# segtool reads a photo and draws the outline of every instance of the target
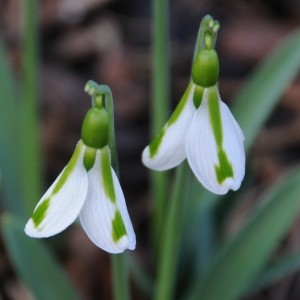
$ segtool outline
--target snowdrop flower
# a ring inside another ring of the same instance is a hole
[[[189,164],[193,172],[199,181],[208,190],[216,194],[226,194],[230,189],[237,190],[240,186],[245,173],[245,154],[243,142],[244,138],[242,131],[225,103],[221,100],[218,89],[217,84],[219,73],[219,63],[218,56],[215,50],[211,49],[211,45],[207,38],[208,43],[205,49],[200,50],[194,61],[192,72],[192,79],[177,107],[166,124],[150,145],[145,148],[142,155],[142,161],[147,167],[158,171],[162,171],[170,169],[178,165],[187,158]]]
[[[109,119],[107,111],[102,107],[92,107],[87,113],[83,122],[82,128],[81,137],[69,162],[38,203],[31,217],[25,227],[26,234],[32,237],[41,238],[52,236],[59,233],[68,227],[79,216],[81,224],[86,233],[93,243],[104,250],[111,253],[121,253],[127,248],[131,250],[135,249],[136,240],[135,235],[126,206],[124,196],[117,177],[111,166],[111,156],[108,144],[109,132]]]

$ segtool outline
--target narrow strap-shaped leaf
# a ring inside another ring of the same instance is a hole
[[[224,300],[230,300],[237,299],[242,295],[264,266],[268,258],[285,234],[293,222],[299,211],[300,205],[299,197],[300,193],[300,170],[298,169],[280,183],[272,187],[265,196],[260,207],[255,212],[247,223],[233,239],[229,241],[222,247],[208,271],[200,281],[198,280],[189,296],[185,299],[194,299],[209,300],[213,299]]]
[[[79,299],[76,293],[58,265],[54,258],[49,251],[47,247],[44,246],[41,240],[33,239],[30,238],[25,235],[23,230],[24,224],[17,218],[10,215],[4,215],[1,220],[1,225],[2,234],[4,238],[8,253],[15,268],[20,277],[32,292],[36,299],[51,300],[63,300],[70,299],[75,300]]]
[[[300,30],[297,30],[282,42],[264,62],[253,74],[249,81],[245,85],[243,89],[237,94],[233,108],[233,112],[245,135],[245,146],[246,152],[251,147],[256,136],[260,129],[288,86],[299,70],[300,66]]]
[[[299,270],[300,268],[300,254],[299,252],[292,254],[280,259],[280,261],[277,261],[267,268],[258,276],[253,284],[249,289],[249,293],[252,294],[269,286],[273,284],[287,276]]]
[[[38,98],[38,48],[38,0],[26,0],[22,2],[24,6],[22,10],[23,18],[22,49],[22,93],[21,100],[18,104],[18,116],[17,120],[19,128],[19,134],[20,150],[19,155],[21,159],[20,172],[20,176],[22,176],[22,189],[23,203],[26,215],[30,215],[36,203],[36,200],[40,197],[42,184],[41,167],[41,158],[39,142],[38,106],[37,102]]]
[[[20,133],[17,128],[16,102],[17,94],[17,89],[16,82],[13,77],[12,71],[8,63],[8,58],[3,46],[2,40],[0,38],[0,88],[0,139],[1,143],[0,152],[0,170],[2,174],[4,195],[4,206],[6,209],[19,215],[24,214],[24,209],[22,201],[22,190],[19,188],[15,188],[21,186],[20,167],[20,157],[18,151],[20,151],[19,143]]]

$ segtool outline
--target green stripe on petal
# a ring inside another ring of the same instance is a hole
[[[60,178],[60,179],[55,186],[52,192],[52,196],[53,195],[59,192],[59,190],[63,187],[70,175],[74,169],[76,165],[76,163],[81,152],[81,148],[83,147],[83,144],[80,140],[77,145],[75,150],[69,162],[65,168]]]
[[[159,147],[163,139],[166,129],[165,129],[166,127],[165,126],[155,138],[149,146],[150,158],[153,158],[157,153],[159,149]]]
[[[223,149],[219,149],[218,152],[219,166],[216,165],[215,168],[218,183],[221,184],[225,181],[226,178],[233,178],[234,174],[232,165],[229,161],[226,153]]]
[[[73,154],[68,164],[65,168],[59,180],[54,187],[50,196],[40,203],[37,207],[32,216],[32,220],[34,224],[35,227],[37,228],[44,219],[46,215],[47,210],[49,207],[51,199],[51,197],[59,192],[66,182],[70,175],[74,169],[82,148],[84,144],[80,141],[77,145]]]
[[[166,131],[168,127],[176,122],[180,116],[188,100],[191,89],[193,87],[193,83],[190,83],[182,97],[175,110],[166,124],[162,130],[157,135],[149,146],[150,158],[152,158],[156,155],[158,151]]]
[[[100,150],[101,152],[101,162],[103,182],[104,190],[107,196],[111,201],[111,202],[115,204],[116,202],[116,196],[113,181],[111,169],[111,164],[110,151],[108,147],[109,146],[107,146]]]
[[[46,215],[46,212],[49,206],[50,202],[50,198],[48,198],[43,201],[43,202],[40,203],[34,212],[32,216],[32,220],[34,224],[35,227],[37,228],[43,220]]]
[[[218,155],[219,165],[215,165],[215,169],[218,183],[221,184],[228,178],[234,178],[234,173],[232,165],[227,156],[222,144],[223,142],[223,132],[221,115],[220,110],[220,104],[217,86],[214,86],[207,89],[208,91],[208,104],[210,119],[211,124],[218,151]]]
[[[186,104],[189,97],[188,97],[190,93],[192,86],[193,88],[193,83],[190,83],[187,88],[182,97],[175,110],[171,116],[167,124],[169,126],[173,124],[177,121],[183,110]]]
[[[217,88],[216,86],[212,86],[214,87],[207,88],[208,104],[209,111],[210,117],[210,121],[212,126],[213,132],[217,146],[221,148],[222,147],[223,137],[222,124],[220,111],[220,107]]]
[[[126,229],[120,212],[119,210],[116,210],[114,218],[112,221],[112,235],[114,242],[118,242],[123,236],[127,235]]]

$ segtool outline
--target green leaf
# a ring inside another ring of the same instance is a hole
[[[0,40],[0,87],[0,139],[1,143],[0,152],[0,170],[2,174],[4,195],[4,207],[10,211],[20,215],[24,214],[24,209],[22,201],[23,197],[21,187],[22,179],[20,175],[20,157],[19,153],[20,149],[19,145],[19,141],[21,133],[18,131],[17,116],[16,114],[17,108],[15,100],[17,99],[17,86],[12,74],[12,71],[8,63],[8,58],[3,47],[2,41]]]
[[[233,107],[233,112],[245,135],[245,147],[247,152],[251,146],[259,131],[283,94],[286,89],[298,72],[300,67],[300,30],[296,30],[277,47],[266,59],[254,73],[243,89],[238,94],[235,98],[235,104]]]
[[[300,270],[300,254],[299,252],[291,254],[283,258],[279,261],[274,262],[271,266],[268,267],[257,277],[249,290],[249,293],[252,294],[269,286],[273,284],[296,271]]]
[[[300,170],[298,169],[268,191],[262,202],[253,215],[240,231],[234,238],[223,245],[204,277],[194,285],[194,289],[187,299],[194,299],[209,300],[213,299],[224,300],[232,300],[240,297],[254,280],[266,263],[268,258],[292,224],[299,211],[300,205],[299,197],[300,193]]]
[[[36,299],[51,300],[79,299],[79,298],[54,258],[49,251],[43,244],[41,240],[29,238],[24,232],[24,224],[17,218],[10,215],[6,215],[1,218],[2,234],[4,238],[8,253],[15,268],[18,274],[34,295]]]
[[[18,122],[19,140],[19,153],[21,164],[19,165],[22,187],[21,185],[24,210],[24,214],[28,216],[31,214],[41,194],[42,180],[41,154],[39,140],[38,96],[38,49],[38,0],[32,0],[26,2],[22,10],[22,49],[22,85],[20,99],[18,103],[18,117],[13,121]]]

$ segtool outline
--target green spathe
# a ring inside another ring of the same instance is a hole
[[[234,173],[232,165],[227,156],[227,154],[223,148],[223,131],[221,115],[220,108],[220,102],[219,100],[217,86],[214,86],[207,89],[208,105],[210,120],[214,137],[215,139],[218,151],[218,155],[219,165],[215,165],[216,176],[219,184],[221,184],[228,178],[234,178]]]
[[[102,149],[101,150],[101,168],[104,190],[107,196],[114,205],[116,202],[116,197],[113,180],[112,173],[111,165],[110,152],[108,146],[107,146]]]
[[[109,134],[109,117],[107,111],[103,108],[99,109],[94,107],[89,109],[84,119],[82,126],[81,133],[81,137],[85,145],[93,148],[100,149],[108,144]]]
[[[193,82],[197,85],[204,87],[208,87],[216,85],[218,81],[219,73],[219,61],[217,53],[214,49],[209,49],[211,50],[200,50],[194,61],[192,68],[192,76]]]
[[[123,236],[127,235],[126,229],[120,212],[117,208],[114,218],[112,221],[112,235],[114,242],[118,242]]]
[[[69,162],[63,171],[59,179],[54,187],[50,196],[41,202],[34,212],[32,216],[32,219],[35,227],[38,227],[40,224],[44,219],[51,200],[51,197],[58,193],[61,188],[63,187],[70,175],[74,169],[79,157],[81,151],[84,144],[80,141],[77,145],[73,154]]]
[[[188,97],[190,93],[193,86],[193,85],[194,84],[190,83],[187,88],[180,101],[175,110],[168,121],[164,127],[158,134],[149,146],[150,158],[153,158],[157,153],[159,149],[159,147],[162,141],[166,131],[168,127],[175,123],[178,119],[187,103]]]

